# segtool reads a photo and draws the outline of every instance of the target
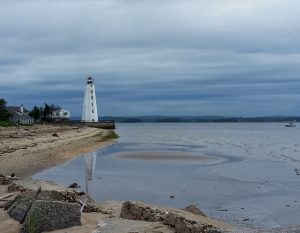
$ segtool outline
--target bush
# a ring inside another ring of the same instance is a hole
[[[119,138],[119,136],[115,131],[111,130],[110,131],[107,135],[105,135],[103,139],[106,140],[115,139]]]
[[[5,127],[17,126],[16,125],[16,124],[12,122],[6,121],[0,121],[0,126]]]
[[[0,121],[0,127],[5,127],[20,126],[33,126],[30,124],[15,123],[13,123],[15,122],[5,121]]]

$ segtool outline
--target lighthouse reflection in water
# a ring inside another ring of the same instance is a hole
[[[95,172],[96,158],[96,152],[92,152],[92,153],[87,154],[84,156],[85,160],[86,168],[86,175],[88,180],[93,180],[94,170]]]

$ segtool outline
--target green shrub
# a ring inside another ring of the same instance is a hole
[[[120,137],[119,136],[115,131],[111,130],[110,130],[108,134],[103,137],[104,140],[116,139]]]
[[[0,126],[5,127],[17,126],[16,125],[16,124],[12,122],[6,121],[0,121]]]

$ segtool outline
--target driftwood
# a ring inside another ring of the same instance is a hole
[[[0,196],[0,200],[13,196],[15,193],[10,193],[1,197]]]
[[[10,193],[5,195],[1,197],[0,198],[1,203],[2,202],[6,202],[2,204],[0,204],[0,208],[6,208],[11,202],[11,200],[7,200],[6,198],[8,198],[14,195],[16,193]]]

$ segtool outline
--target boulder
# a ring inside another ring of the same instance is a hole
[[[67,227],[77,226],[81,225],[80,218],[81,218],[80,205],[76,203],[70,203],[58,201],[46,200],[36,200],[33,204],[26,216],[24,223],[24,227],[23,232],[26,233],[32,232],[37,233],[48,231],[52,231],[60,229],[69,228]]]

